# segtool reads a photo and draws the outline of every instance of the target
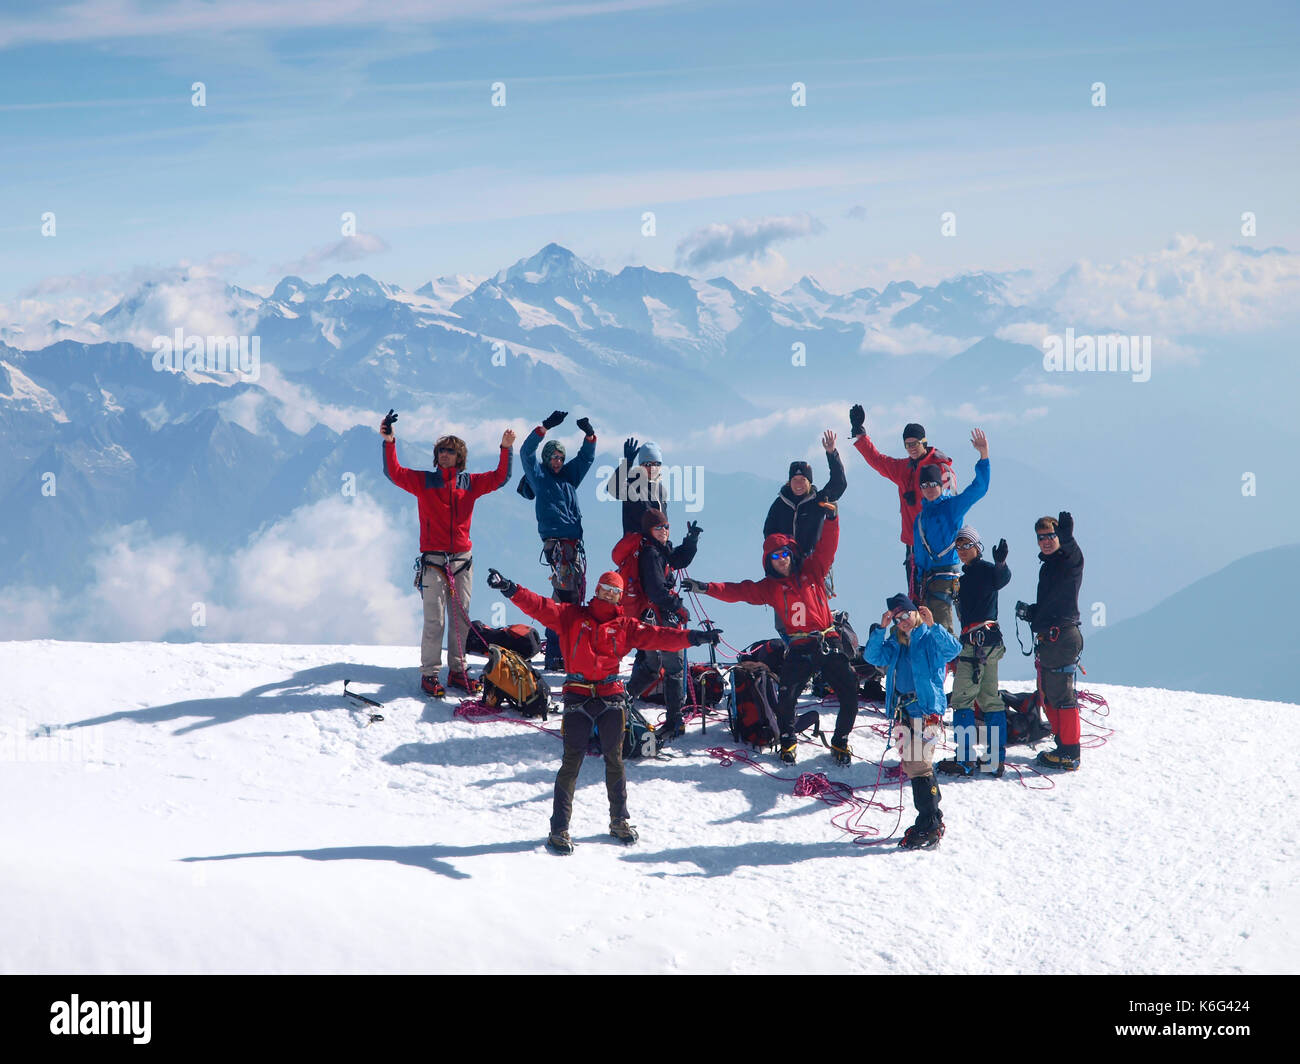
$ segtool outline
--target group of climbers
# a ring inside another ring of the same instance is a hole
[[[840,540],[839,500],[848,486],[833,430],[823,433],[829,480],[818,490],[809,463],[796,459],[764,523],[761,579],[719,583],[681,576],[696,557],[701,528],[691,521],[679,545],[673,546],[659,446],[629,438],[606,488],[622,505],[623,535],[611,554],[617,569],[604,573],[586,605],[586,556],[578,489],[593,463],[597,438],[588,418],[577,419],[585,441],[571,461],[559,441],[540,442],[568,416],[557,409],[528,434],[521,448],[524,475],[519,491],[535,502],[537,525],[553,590],[547,599],[491,570],[488,583],[546,628],[546,668],[564,672],[563,761],[556,780],[549,846],[560,853],[573,851],[568,831],[575,782],[589,741],[595,735],[605,758],[612,835],[628,843],[637,838],[628,818],[621,750],[628,701],[662,680],[667,711],[661,742],[682,734],[686,647],[718,643],[718,628],[692,629],[682,591],[770,607],[786,649],[779,676],[777,752],[784,763],[796,761],[795,706],[810,677],[819,673],[839,702],[830,748],[835,763],[848,766],[859,695],[849,649],[833,620],[831,570]],[[867,436],[863,406],[850,409],[850,434],[865,460],[898,488],[907,590],[888,597],[887,610],[871,633],[862,656],[885,671],[886,712],[894,721],[891,739],[911,788],[918,818],[899,844],[907,849],[935,847],[944,831],[936,774],[1003,776],[1007,722],[996,675],[1005,647],[998,621],[998,591],[1010,582],[1005,538],[997,543],[988,562],[979,534],[965,519],[990,487],[988,438],[977,427],[970,436],[978,456],[971,484],[957,493],[952,461],[927,442],[924,427],[910,422],[902,433],[908,458],[883,456]],[[435,444],[435,471],[406,470],[397,462],[391,422],[383,424],[385,471],[391,481],[418,498],[421,531],[417,581],[423,593],[422,690],[437,698],[446,693],[438,681],[443,633],[450,630],[448,686],[477,693],[463,661],[473,571],[469,530],[475,500],[509,481],[514,432],[504,433],[496,471],[468,475],[465,442],[448,435]],[[1070,771],[1079,767],[1079,719],[1073,678],[1082,646],[1077,603],[1083,564],[1069,512],[1034,525],[1042,563],[1035,604],[1017,603],[1017,616],[1030,622],[1035,639],[1039,695],[1058,745],[1037,757],[1041,766]],[[951,670],[955,757],[933,764],[947,702],[943,684]],[[618,675],[621,659],[634,648],[638,653],[626,687]],[[984,718],[983,758],[977,750],[976,705]]]

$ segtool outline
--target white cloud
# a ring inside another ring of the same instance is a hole
[[[1179,234],[1163,249],[1104,266],[1083,260],[1067,271],[1046,295],[1055,317],[1063,323],[1073,324],[1078,332],[1112,328],[1132,333],[1180,335],[1258,330],[1274,326],[1300,304],[1300,256],[1279,248],[1260,252],[1240,247],[1221,248],[1192,236]]]
[[[742,259],[754,262],[763,259],[776,242],[822,233],[825,229],[822,223],[807,213],[787,216],[773,216],[755,219],[741,219],[731,223],[714,223],[695,230],[677,243],[677,262],[687,268],[701,270],[732,259]]]
[[[353,262],[374,254],[378,254],[389,250],[389,245],[379,236],[368,233],[359,233],[311,250],[299,260],[274,268],[277,273],[303,275],[315,273],[327,264]]]

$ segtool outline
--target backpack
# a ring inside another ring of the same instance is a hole
[[[661,745],[657,734],[641,712],[628,702],[625,706],[626,719],[622,748],[622,759],[629,760],[644,758],[652,758],[658,755]],[[600,756],[599,732],[593,720],[588,746],[588,755],[593,756]]]
[[[852,666],[862,661],[862,649],[860,641],[850,622],[849,616],[846,611],[837,611],[832,614],[833,624],[840,637],[844,652]]]
[[[482,682],[482,701],[489,706],[507,704],[515,706],[522,715],[530,717],[539,716],[547,720],[550,695],[550,688],[541,672],[512,650],[499,646],[491,646],[488,650],[488,660],[480,678]]]
[[[499,646],[510,650],[524,659],[531,659],[541,652],[542,637],[536,628],[521,624],[516,624],[501,628],[492,628],[480,621],[473,621],[466,642],[466,648],[468,652],[487,654],[492,646]]]
[[[526,500],[531,501],[535,500],[536,495],[525,473],[521,477],[516,489],[518,494]]]
[[[611,558],[624,582],[622,609],[625,615],[640,619],[650,603],[645,599],[640,580],[639,563],[641,536],[640,532],[630,532],[620,539],[611,552]]]
[[[786,648],[784,641],[778,638],[756,641],[744,650],[738,653],[738,662],[758,662],[763,664],[775,674],[779,674],[783,665]]]
[[[725,683],[719,668],[710,664],[698,663],[689,665],[690,701],[704,708],[716,707],[722,700],[726,693]]]
[[[740,661],[731,670],[731,687],[728,699],[728,720],[733,740],[758,748],[772,747],[780,736],[774,713],[779,694],[779,688],[776,676],[768,666],[758,661]]]
[[[1051,736],[1051,729],[1040,713],[1037,691],[1031,691],[1015,694],[1002,689],[998,692],[1006,705],[1006,745],[1032,745]],[[976,709],[976,724],[983,724],[983,714],[977,704]]]

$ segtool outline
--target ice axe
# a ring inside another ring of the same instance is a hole
[[[345,678],[344,683],[344,692],[345,697],[353,699],[372,707],[383,708],[383,704],[357,692],[349,691],[347,685],[351,681]],[[372,723],[381,722],[385,719],[383,715],[378,713],[369,713],[368,723]]]

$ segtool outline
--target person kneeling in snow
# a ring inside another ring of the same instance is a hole
[[[866,662],[886,668],[886,708],[894,717],[892,741],[900,756],[902,772],[911,782],[917,821],[907,829],[899,844],[904,849],[935,848],[944,834],[943,816],[939,808],[941,794],[932,768],[935,745],[942,732],[942,717],[946,704],[943,683],[947,662],[956,657],[962,647],[954,636],[935,620],[930,610],[923,606],[918,609],[905,594],[890,597],[879,627],[872,631],[863,653]]]
[[[732,583],[708,583],[687,578],[681,587],[727,601],[773,606],[789,639],[779,680],[780,691],[775,713],[779,733],[778,746],[781,760],[789,765],[796,761],[795,708],[798,697],[815,670],[819,669],[835,693],[839,706],[832,743],[832,754],[836,764],[849,765],[852,754],[848,739],[858,712],[858,685],[839,632],[835,629],[825,586],[825,575],[833,563],[839,539],[839,525],[835,503],[821,503],[826,515],[820,538],[809,557],[801,557],[794,537],[773,533],[764,540],[762,560],[765,579]]]
[[[488,583],[530,616],[556,632],[568,672],[563,688],[564,712],[562,722],[564,749],[562,764],[556,778],[548,847],[559,854],[573,853],[569,830],[575,786],[594,724],[606,766],[606,785],[610,808],[610,834],[629,845],[638,839],[629,818],[622,750],[626,719],[626,693],[618,672],[621,659],[634,648],[671,652],[718,641],[719,632],[654,627],[622,614],[620,606],[625,584],[617,572],[606,572],[599,579],[593,598],[585,605],[547,600],[490,569]]]

